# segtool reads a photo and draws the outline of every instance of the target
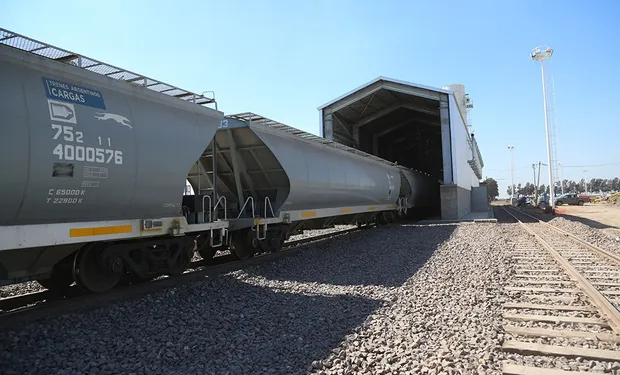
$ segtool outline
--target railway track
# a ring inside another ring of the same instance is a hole
[[[580,239],[567,232],[511,207],[503,209],[522,226],[530,236],[514,239],[511,254],[516,272],[512,279],[512,284],[506,287],[506,293],[512,301],[504,305],[504,333],[512,339],[504,339],[502,346],[508,360],[503,367],[503,374],[532,374],[555,375],[601,372],[620,373],[620,280],[620,257]]]
[[[67,313],[73,310],[98,306],[102,304],[116,302],[128,298],[133,298],[220,274],[234,271],[242,268],[266,263],[294,255],[304,247],[365,229],[356,227],[286,242],[279,252],[259,255],[247,260],[234,260],[228,255],[217,256],[209,266],[202,260],[192,262],[184,274],[174,277],[165,277],[137,284],[121,286],[108,293],[100,294],[87,294],[83,292],[75,285],[69,288],[67,292],[60,295],[47,290],[14,296],[0,299],[0,327],[35,320],[47,315]]]

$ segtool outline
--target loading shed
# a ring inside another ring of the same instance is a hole
[[[384,77],[379,77],[319,107],[321,136],[385,159],[430,174],[440,182],[441,220],[452,220],[475,216],[488,217],[489,210],[486,187],[479,184],[482,177],[483,160],[474,136],[467,127],[467,114],[472,105],[463,85],[458,84],[446,86],[440,89]]]

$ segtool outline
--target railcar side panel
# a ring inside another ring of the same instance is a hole
[[[436,204],[436,201],[439,189],[439,185],[437,181],[433,180],[432,177],[424,175],[419,172],[405,169],[401,169],[401,171],[407,179],[411,188],[411,195],[408,204],[414,207],[428,207]]]
[[[2,89],[0,96],[0,225],[11,223],[17,215],[22,202],[28,181],[29,159],[29,132],[27,115],[28,111],[22,87],[18,76],[6,73],[4,63],[0,68],[0,79]]]
[[[272,132],[262,131],[257,127],[252,127],[256,134],[270,149],[283,167],[290,181],[290,192],[281,209],[286,210],[296,210],[371,205],[390,205],[396,203],[400,187],[400,179],[398,170],[388,165],[383,165],[373,162],[326,147],[310,144],[302,140],[284,136],[280,136]]]
[[[4,175],[0,190],[0,225],[10,225],[131,219],[180,215],[182,194],[188,170],[212,139],[223,113],[189,103],[74,67],[0,45],[0,80],[3,84],[0,103],[0,132],[0,166]]]

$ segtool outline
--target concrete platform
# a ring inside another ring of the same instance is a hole
[[[418,224],[443,224],[447,223],[470,222],[497,222],[497,218],[494,218],[492,207],[487,211],[483,211],[471,212],[458,219],[450,219],[446,220],[440,219],[431,219],[419,221]]]

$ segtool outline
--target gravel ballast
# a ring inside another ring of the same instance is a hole
[[[47,290],[41,286],[38,282],[34,281],[27,282],[2,286],[0,288],[0,298],[5,298],[24,294],[38,292],[38,291]]]
[[[605,233],[600,229],[593,228],[583,223],[567,219],[560,216],[552,219],[549,223],[550,224],[566,231],[585,241],[589,242],[605,250],[613,252],[617,255],[620,255],[620,242],[616,241],[616,237],[612,237]]]
[[[505,249],[508,239],[522,234],[516,225],[476,224],[421,226],[402,225],[361,231],[308,248],[294,256],[160,292],[138,299],[16,327],[0,329],[0,366],[8,374],[45,373],[65,374],[130,373],[141,374],[297,374],[392,373],[405,374],[500,373],[502,315],[503,287],[510,275]]]
[[[528,214],[548,222],[550,224],[574,235],[579,238],[603,249],[614,253],[620,256],[620,240],[616,240],[620,237],[610,235],[610,233],[606,231],[606,227],[600,223],[594,223],[591,226],[579,221],[572,219],[568,219],[559,215],[549,220],[548,216],[532,210],[523,211]]]

